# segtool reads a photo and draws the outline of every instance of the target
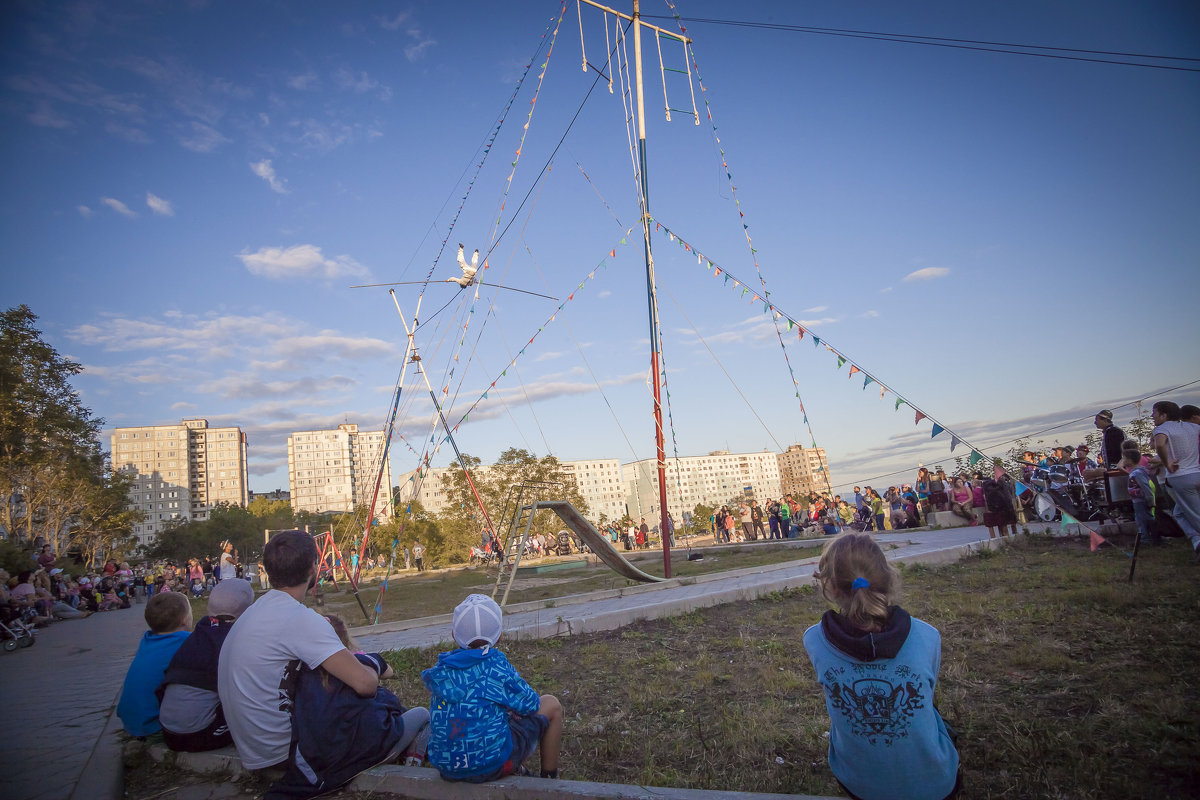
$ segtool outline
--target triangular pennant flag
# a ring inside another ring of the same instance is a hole
[[[793,320],[789,318],[787,321],[787,328],[789,332],[792,328],[793,328],[795,324]]]
[[[1104,544],[1109,544],[1108,540],[1089,528],[1090,551],[1095,552],[1098,548]],[[1065,528],[1069,515],[1064,514],[1062,524]]]
[[[875,380],[866,374],[863,386],[863,391],[871,383]]]
[[[812,338],[813,339],[814,347],[818,346],[820,343],[820,338],[814,335]]]
[[[951,440],[950,449],[951,454],[956,447],[960,442],[960,441],[956,436],[952,435]]]
[[[852,364],[847,377],[851,377],[857,373],[861,371],[858,367]]]
[[[801,326],[798,330],[798,341],[802,341],[804,336],[805,331]]]
[[[837,368],[839,369],[846,363],[846,359],[841,356],[837,356]]]
[[[1023,482],[1017,481],[1015,483],[1016,494],[1019,495],[1024,494],[1029,488],[1022,483]]]
[[[933,424],[933,425],[931,438],[935,438],[946,429],[936,423]]]
[[[914,424],[918,424],[922,419],[926,417],[924,413],[919,410],[915,412],[915,420]]]
[[[880,390],[880,399],[882,400],[884,397],[887,390],[886,387],[881,384],[879,388]]]
[[[610,252],[610,257],[615,257],[615,248],[613,248]]]
[[[982,454],[975,450],[973,450],[969,458],[969,466],[973,467],[980,461],[984,458]]]

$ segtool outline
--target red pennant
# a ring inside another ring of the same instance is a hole
[[[613,248],[610,252],[610,257],[615,257],[615,248]]]
[[[855,374],[861,371],[860,369],[852,364],[850,368],[848,377],[852,377]]]
[[[1101,545],[1108,543],[1106,539],[1094,531],[1089,529],[1090,549],[1094,553]]]
[[[915,420],[914,424],[918,424],[920,421],[926,417],[926,415],[920,411],[916,411],[915,416]]]

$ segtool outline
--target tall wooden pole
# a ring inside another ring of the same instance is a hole
[[[670,578],[672,574],[670,555],[671,544],[668,522],[667,492],[665,474],[665,451],[661,401],[658,312],[655,293],[655,280],[650,227],[652,219],[649,210],[645,116],[643,95],[640,5],[639,0],[632,0],[632,10],[634,41],[637,119],[638,131],[638,157],[640,177],[643,233],[646,268],[651,350],[650,366],[652,378],[653,404],[653,415],[655,428],[656,460],[660,517],[660,530],[664,561],[664,576]]]

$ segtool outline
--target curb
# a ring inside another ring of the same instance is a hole
[[[343,788],[348,790],[394,795],[413,800],[568,800],[595,798],[602,800],[784,800],[842,800],[826,796],[742,792],[656,787],[512,776],[483,784],[475,784],[443,781],[435,769],[384,765],[365,770]],[[152,761],[197,773],[236,777],[247,773],[232,747],[201,753],[174,753],[161,744],[155,744],[146,749]]]

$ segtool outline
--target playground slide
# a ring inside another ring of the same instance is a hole
[[[606,565],[619,574],[630,579],[645,582],[659,582],[666,579],[642,572],[628,561],[615,549],[607,536],[602,534],[567,501],[544,501],[537,501],[537,507],[552,510]]]

